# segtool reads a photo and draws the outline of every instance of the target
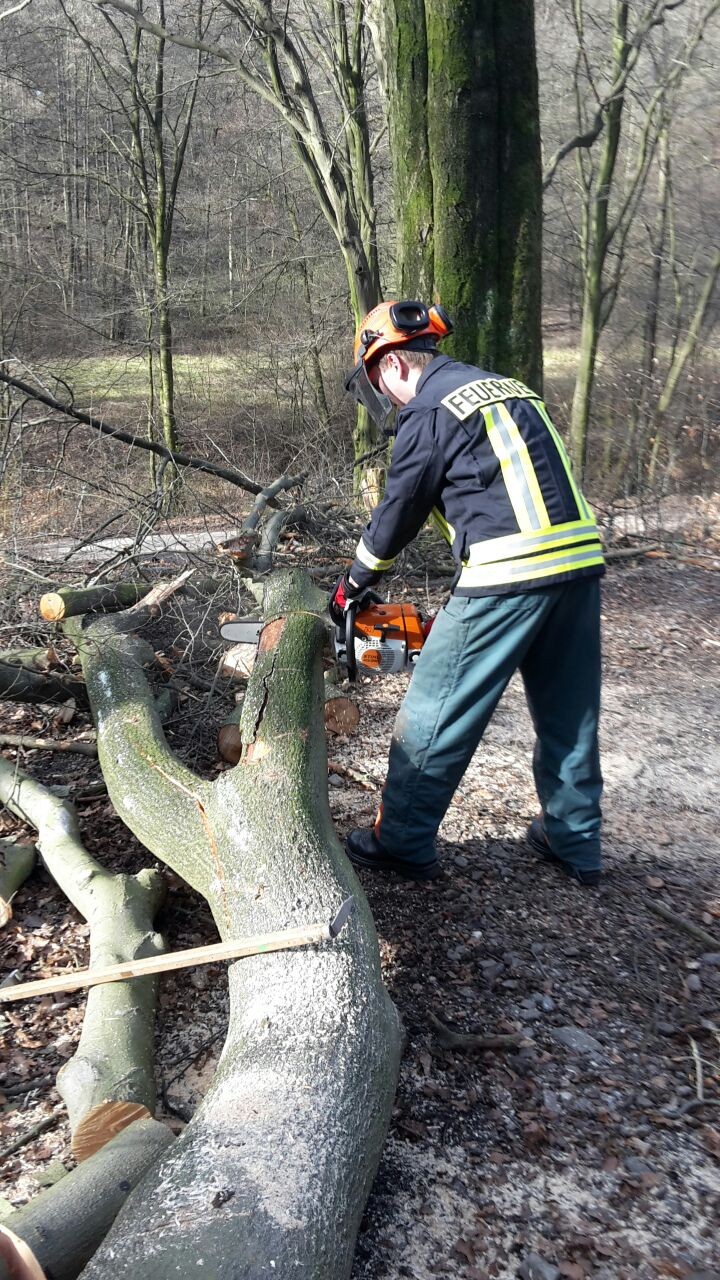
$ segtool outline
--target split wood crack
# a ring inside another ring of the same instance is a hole
[[[174,787],[190,798],[196,806],[201,823],[205,832],[218,879],[225,921],[229,932],[231,928],[231,922],[224,873],[212,827],[204,805],[200,798],[176,779],[146,753],[139,749],[139,754],[148,764],[152,768]]]

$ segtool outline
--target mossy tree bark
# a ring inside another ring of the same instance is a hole
[[[495,53],[498,101],[498,288],[496,318],[496,366],[514,373],[535,389],[542,391],[543,363],[541,327],[542,293],[542,180],[538,82],[533,0],[501,0],[494,5]]]
[[[135,834],[207,898],[222,938],[275,930],[332,916],[348,893],[354,895],[357,909],[340,937],[317,948],[245,959],[230,966],[231,1023],[217,1073],[203,1104],[171,1152],[148,1173],[86,1271],[86,1277],[195,1277],[202,1259],[203,1274],[237,1280],[271,1276],[307,1280],[339,1280],[350,1275],[356,1233],[380,1155],[394,1096],[400,1049],[399,1018],[381,982],[376,934],[364,895],[335,837],[328,806],[321,653],[325,633],[324,598],[298,570],[273,574],[265,584],[263,632],[241,719],[242,753],[239,763],[212,783],[199,779],[174,757],[165,740],[137,654],[138,638],[123,631],[123,616],[100,619],[76,635],[97,723],[101,764],[114,806]]]
[[[57,796],[0,757],[0,802],[38,830],[38,845],[46,867],[68,898],[90,925],[90,967],[100,967],[164,952],[163,938],[154,931],[153,919],[164,897],[164,882],[157,870],[141,870],[137,875],[115,874],[102,867],[83,847],[74,806]],[[154,1048],[153,1039],[157,977],[147,977],[90,988],[78,1050],[60,1070],[57,1087],[69,1111],[73,1153],[81,1160],[109,1140],[117,1130],[142,1111],[151,1116],[155,1105]]]
[[[391,0],[387,6],[386,43],[388,114],[394,167],[398,232],[398,289],[402,295],[441,300],[455,321],[455,333],[442,349],[461,359],[522,378],[538,388],[542,378],[541,312],[541,168],[533,0]]]

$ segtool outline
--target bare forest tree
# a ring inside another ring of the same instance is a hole
[[[573,396],[571,423],[571,451],[580,474],[586,470],[588,435],[600,337],[611,316],[625,276],[630,237],[672,102],[689,70],[707,29],[720,10],[717,0],[696,8],[677,31],[667,32],[672,15],[685,7],[685,1],[654,0],[638,11],[624,0],[613,0],[609,33],[610,56],[598,63],[589,30],[589,7],[581,0],[573,0],[570,13],[575,32],[574,88],[577,116],[577,131],[555,151],[546,169],[545,186],[554,181],[560,164],[568,155],[574,155],[581,202],[579,239],[582,292],[578,371]],[[593,11],[592,34],[596,37],[596,16]]]
[[[98,79],[106,93],[108,114],[114,128],[107,141],[120,162],[118,177],[109,180],[112,196],[124,206],[124,243],[127,271],[132,257],[144,290],[145,244],[149,249],[153,287],[146,304],[150,388],[151,422],[155,387],[154,353],[157,349],[157,407],[162,439],[170,451],[179,448],[175,406],[169,261],[179,186],[186,158],[204,55],[198,50],[190,76],[168,84],[165,38],[147,35],[137,25],[128,39],[108,12],[102,12],[104,41],[96,35],[96,22],[87,23],[86,6],[73,6],[62,0],[62,10],[83,47],[89,52]],[[193,17],[197,38],[201,40],[205,25],[203,0],[198,0]],[[164,23],[165,0],[158,0],[158,18]],[[173,471],[164,471],[164,484],[172,485]]]

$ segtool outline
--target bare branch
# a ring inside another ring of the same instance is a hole
[[[579,149],[589,149],[602,133],[609,108],[618,97],[623,95],[649,34],[654,28],[663,24],[668,13],[682,6],[687,0],[670,0],[659,4],[654,1],[646,12],[628,46],[627,59],[619,74],[605,95],[598,99],[598,106],[589,129],[578,132],[558,148],[552,157],[543,176],[543,191],[548,188],[560,163],[570,153]],[[583,27],[577,19],[575,25],[584,63],[588,66],[583,41]],[[713,4],[704,16],[702,23],[703,29],[718,7]],[[588,70],[588,80],[597,98],[597,93]]]
[[[583,133],[579,134],[568,140],[558,148],[552,157],[543,175],[542,186],[546,191],[552,181],[558,167],[564,158],[573,151],[579,149],[589,149],[597,139],[604,128],[605,120],[605,107],[603,106],[596,111],[591,127]]]
[[[0,370],[0,381],[20,391],[28,397],[80,422],[107,436],[112,437],[119,441],[153,453],[171,462],[178,467],[186,467],[213,475],[254,494],[260,494],[264,487],[235,469],[221,467],[209,461],[169,449],[158,443],[111,426],[103,421],[61,402]],[[271,499],[269,505],[276,505]]]
[[[8,9],[0,13],[0,21],[1,21],[26,8],[31,2],[31,0],[19,0],[16,4]]]

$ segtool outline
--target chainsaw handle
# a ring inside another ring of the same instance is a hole
[[[347,601],[344,618],[345,630],[345,657],[348,681],[355,684],[357,677],[357,665],[355,653],[355,617],[360,607],[361,599]]]

